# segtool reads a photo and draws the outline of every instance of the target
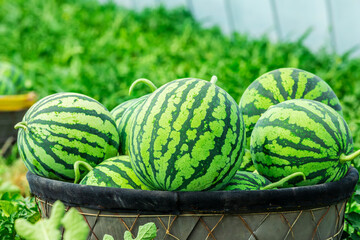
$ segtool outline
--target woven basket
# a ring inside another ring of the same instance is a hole
[[[16,140],[17,132],[14,128],[15,124],[21,121],[28,108],[34,104],[36,100],[36,94],[33,92],[29,92],[31,93],[20,95],[0,95],[0,145],[1,155],[6,155],[6,153],[15,141]]]
[[[346,202],[353,192],[359,176],[356,168],[351,168],[341,181],[310,186],[272,190],[246,191],[182,192],[148,191],[143,190],[123,189],[80,185],[43,178],[28,172],[27,176],[32,194],[34,194],[42,217],[49,217],[53,201],[60,200],[69,208],[74,206],[82,214],[88,225],[90,230],[88,239],[102,239],[104,234],[110,234],[116,239],[123,239],[124,231],[130,231],[135,237],[139,226],[149,222],[154,222],[158,228],[157,239],[190,239],[194,240],[207,239],[222,239],[226,240],[237,239],[322,239],[340,239],[343,228]]]

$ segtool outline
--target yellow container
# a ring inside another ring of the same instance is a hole
[[[15,143],[17,135],[17,130],[14,129],[15,124],[21,121],[26,112],[36,101],[37,97],[34,92],[30,92],[30,93],[18,95],[0,95],[0,130],[1,128],[0,135],[0,155],[5,156],[10,152],[11,146]]]
[[[26,94],[16,95],[0,95],[0,112],[5,112],[20,111],[26,109],[27,109],[33,105],[36,101],[37,97],[35,93],[34,92],[30,92]]]

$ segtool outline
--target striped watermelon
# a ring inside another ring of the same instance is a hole
[[[73,164],[77,161],[85,161],[94,167],[105,159],[118,155],[119,136],[113,119],[109,111],[97,101],[85,95],[74,93],[59,93],[45,97],[32,106],[26,113],[22,122],[18,123],[15,128],[19,128],[18,135],[18,146],[20,154],[25,164],[29,171],[38,175],[50,178],[70,181],[74,179],[74,175]]]
[[[129,154],[129,136],[130,126],[133,120],[133,117],[140,106],[149,96],[149,94],[136,99],[132,99],[124,102],[120,104],[111,111],[112,116],[114,117],[120,138],[120,142],[119,153],[127,155]],[[142,83],[148,86],[151,90],[151,92],[155,91],[157,88],[150,80],[142,78],[135,80],[132,84],[129,89],[129,96],[137,84]]]
[[[15,86],[12,81],[8,78],[0,75],[0,95],[12,95],[16,94],[16,91]]]
[[[271,184],[271,181],[270,181],[266,178],[258,174],[253,172],[243,171],[237,171],[235,175],[226,186],[224,190],[228,191],[241,190],[259,190],[267,185]]]
[[[241,164],[238,170],[242,171],[246,171],[251,172],[255,170],[255,168],[252,161],[251,157],[251,153],[250,150],[246,149],[245,150]]]
[[[271,181],[277,181],[286,176],[295,172],[303,172],[306,176],[306,180],[299,185],[309,185],[339,180],[346,174],[351,160],[359,154],[358,152],[347,157],[353,150],[353,142],[349,128],[342,116],[332,108],[320,102],[302,99],[290,100],[278,104],[268,109],[260,118],[255,125],[251,138],[251,154],[255,167],[260,174],[266,177]]]
[[[122,156],[117,156],[106,160],[102,162],[90,171],[86,175],[81,181],[80,184],[97,186],[122,188],[135,189],[149,190],[149,188],[142,183],[137,177],[132,169],[130,160],[129,156],[124,155]]]
[[[14,93],[12,93],[10,94],[21,93],[25,90],[25,79],[23,74],[21,70],[14,65],[8,62],[0,62],[0,76],[6,77],[7,78],[13,83],[14,87]]]
[[[297,180],[294,178],[300,177],[304,180],[306,179],[304,174],[300,172],[294,173],[284,178],[277,182],[273,183],[266,178],[258,174],[259,173],[244,171],[237,171],[235,175],[232,180],[228,183],[224,189],[224,190],[228,191],[241,190],[263,190],[279,188],[283,187],[285,183],[286,183],[291,180]]]
[[[125,111],[124,110],[122,114],[119,114],[121,106],[120,105],[113,110],[112,113],[113,117],[115,114],[115,120],[120,139],[119,153],[121,154],[128,155],[129,153],[129,133],[131,124],[133,120],[134,115],[138,110],[141,105],[149,96],[150,95],[145,95],[145,96],[125,102],[126,103],[130,101],[132,101],[129,103],[125,105],[128,105]]]
[[[239,107],[229,94],[212,82],[190,78],[176,80],[164,85],[151,94],[141,106],[131,127],[130,136],[130,154],[133,168],[140,180],[152,189],[175,191],[188,191],[217,190],[222,188],[235,174],[240,165],[244,151],[245,135],[243,122]]]
[[[337,97],[329,85],[324,80],[313,74],[303,70],[291,68],[282,68],[264,74],[255,80],[246,90],[242,96],[239,104],[243,115],[246,130],[247,142],[248,148],[250,143],[250,137],[253,129],[257,121],[264,112],[271,106],[284,101],[292,99],[309,99],[318,101],[328,105],[337,111],[342,116],[342,109]]]
[[[118,126],[121,119],[125,111],[133,104],[139,100],[137,99],[133,99],[126,101],[122,103],[117,106],[110,112],[114,119],[116,124],[116,126]]]

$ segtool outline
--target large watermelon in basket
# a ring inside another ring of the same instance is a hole
[[[142,182],[153,189],[175,191],[188,191],[217,190],[222,188],[233,177],[240,165],[244,150],[245,136],[243,120],[241,116],[239,106],[227,92],[215,85],[215,81],[209,82],[204,80],[187,78],[173,81],[154,91],[145,101],[139,110],[131,127],[130,136],[130,155],[134,171]]]

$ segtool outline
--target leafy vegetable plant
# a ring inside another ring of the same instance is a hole
[[[28,240],[73,240],[86,240],[89,233],[88,227],[83,218],[76,209],[72,208],[67,212],[65,214],[65,209],[64,204],[60,201],[56,201],[53,206],[51,211],[51,215],[49,219],[41,219],[35,223],[33,221],[38,219],[38,217],[25,219],[17,219],[15,222],[15,229],[19,237]],[[129,231],[125,231],[124,238],[126,240],[151,240],[155,238],[157,230],[155,224],[151,222],[139,227],[138,236],[134,239]],[[14,206],[10,204],[5,205],[4,211],[6,215],[14,211]],[[102,240],[115,240],[111,235],[105,234]],[[64,227],[64,234],[61,234],[60,227]],[[0,206],[3,207],[2,202],[0,202]]]
[[[33,223],[40,219],[40,215],[37,208],[34,198],[27,197],[25,198],[19,193],[19,189],[13,185],[8,182],[4,182],[3,184],[0,184],[0,240],[7,240],[20,239],[20,236],[15,232],[14,224],[16,220],[22,218],[27,220],[28,222]]]
[[[342,239],[353,240],[360,240],[360,183],[358,183],[356,189],[357,189],[349,201],[347,205],[347,207],[345,215],[345,224],[344,231],[342,235]]]
[[[60,201],[56,201],[53,206],[51,213],[51,217],[48,219],[42,219],[34,224],[24,219],[20,219],[16,220],[15,224],[15,228],[18,234],[23,238],[30,240],[57,240],[61,239],[60,226],[63,226],[65,230],[63,240],[71,240],[76,239],[81,240],[86,239],[89,232],[88,226],[87,226],[82,217],[77,211],[76,209],[72,208],[65,214],[65,209],[64,205]]]
[[[139,229],[137,237],[134,239],[132,237],[132,236],[131,232],[127,231],[124,234],[124,240],[146,240],[150,240],[154,239],[157,235],[157,229],[155,223],[151,222],[139,227]]]

